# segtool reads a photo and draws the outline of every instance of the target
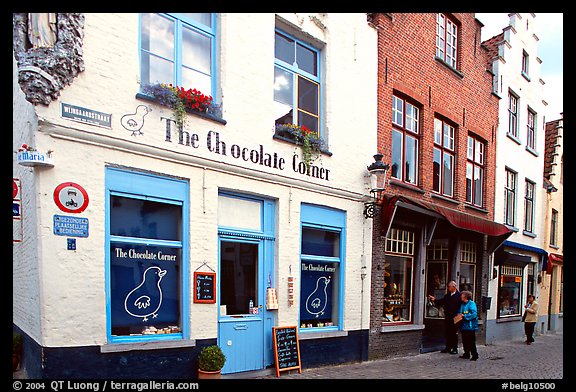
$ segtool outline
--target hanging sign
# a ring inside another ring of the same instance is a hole
[[[286,326],[284,327],[273,327],[273,345],[275,360],[277,377],[279,377],[281,371],[284,371],[298,369],[299,373],[302,373],[300,355],[297,326]]]
[[[67,182],[59,185],[55,188],[53,197],[56,204],[61,211],[72,213],[79,213],[84,211],[88,207],[89,198],[87,193],[84,188],[77,184],[72,182]]]
[[[194,296],[193,303],[215,303],[216,301],[215,293],[216,273],[212,272],[200,272],[196,271],[194,274]]]
[[[51,158],[48,153],[42,153],[37,151],[29,150],[24,150],[17,153],[17,161],[20,165],[29,167],[34,166],[43,166],[50,167],[54,166]]]

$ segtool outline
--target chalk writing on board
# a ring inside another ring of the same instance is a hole
[[[277,376],[279,376],[279,372],[283,370],[297,369],[301,371],[299,346],[297,332],[297,327],[273,327],[274,348],[275,352]]]
[[[198,272],[194,272],[194,302],[205,303],[214,303],[215,301],[214,291],[215,285],[215,278],[216,274],[208,272],[204,273]]]

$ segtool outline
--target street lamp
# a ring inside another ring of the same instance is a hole
[[[364,203],[364,218],[374,218],[377,204],[381,199],[386,186],[386,176],[389,169],[390,165],[382,162],[383,155],[378,153],[373,156],[375,161],[369,166],[367,168],[370,174],[370,181],[371,187],[370,191],[371,197],[370,195],[371,200]]]

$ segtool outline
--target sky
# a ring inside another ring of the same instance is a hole
[[[547,122],[555,120],[560,118],[560,113],[563,112],[563,13],[535,13],[535,34],[539,38],[538,45],[538,57],[542,60],[540,77],[545,82],[544,89],[544,99],[548,104],[545,109],[545,118]],[[501,33],[503,28],[509,25],[509,18],[507,13],[476,13],[475,16],[485,25],[482,29],[482,42]]]

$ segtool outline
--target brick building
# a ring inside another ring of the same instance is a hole
[[[477,335],[481,341],[485,335],[486,309],[490,303],[487,293],[489,255],[512,233],[503,225],[494,223],[495,135],[498,125],[498,97],[492,91],[493,75],[489,67],[488,51],[481,45],[480,36],[482,25],[471,13],[449,14],[421,13],[377,13],[368,16],[378,32],[378,151],[384,155],[383,161],[390,164],[387,184],[378,214],[374,217],[369,358],[388,357],[444,348],[444,309],[429,302],[426,295],[444,296],[448,281],[455,280],[459,290],[470,290],[479,306],[481,330]]]

